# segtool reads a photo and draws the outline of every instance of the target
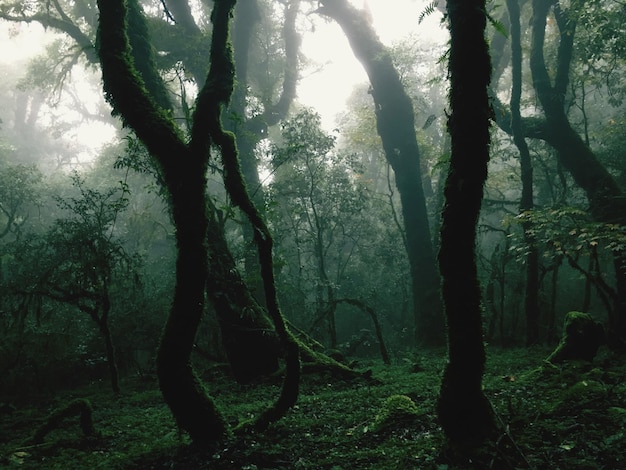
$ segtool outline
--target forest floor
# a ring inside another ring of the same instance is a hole
[[[626,469],[626,361],[603,350],[593,363],[571,362],[556,367],[543,361],[550,351],[544,348],[504,350],[490,348],[484,383],[485,393],[493,405],[499,430],[493,441],[484,445],[468,462],[447,448],[434,411],[444,360],[443,352],[429,352],[417,357],[399,359],[391,367],[375,361],[361,361],[359,369],[371,369],[373,380],[361,379],[349,382],[318,374],[304,375],[298,405],[265,433],[240,436],[209,452],[190,447],[188,437],[180,435],[152,377],[125,379],[119,398],[107,391],[104,383],[46,398],[22,397],[0,410],[0,469],[229,469],[252,470],[268,469],[321,470],[384,469],[552,469]],[[279,384],[263,384],[245,387],[237,385],[228,377],[213,373],[206,385],[231,424],[254,416],[279,394]],[[96,437],[83,437],[76,417],[65,419],[38,444],[29,443],[28,439],[54,409],[76,398],[87,398],[92,404]]]

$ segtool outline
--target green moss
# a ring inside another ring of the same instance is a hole
[[[376,416],[371,427],[372,431],[379,432],[397,426],[400,424],[404,425],[415,421],[420,416],[424,414],[413,401],[411,398],[405,395],[392,395],[386,399],[381,409]]]
[[[123,379],[122,396],[114,397],[104,383],[54,398],[53,406],[68,403],[77,395],[87,397],[96,407],[94,418],[99,432],[98,436],[87,439],[80,433],[74,418],[64,422],[39,446],[23,448],[23,443],[49,412],[50,401],[16,402],[12,413],[0,417],[0,436],[7,436],[7,441],[0,440],[0,467],[9,469],[70,468],[142,469],[151,468],[209,468],[213,470],[231,470],[235,468],[262,468],[312,470],[339,468],[361,470],[463,468],[624,468],[626,411],[625,365],[622,358],[602,358],[602,369],[579,360],[561,368],[552,364],[536,369],[548,352],[544,349],[490,349],[485,380],[485,393],[508,431],[469,464],[454,464],[434,412],[444,359],[441,353],[425,352],[419,356],[423,371],[419,374],[408,373],[404,363],[386,366],[379,361],[368,363],[377,382],[355,378],[349,380],[313,373],[304,374],[302,393],[296,406],[266,432],[234,435],[224,446],[211,451],[191,445],[189,437],[177,429],[155,383],[137,379]],[[214,374],[207,386],[212,394],[219,395],[221,408],[228,424],[253,418],[273,400],[280,386],[274,382],[252,387],[240,387],[227,375]],[[412,421],[396,420],[381,432],[371,432],[373,421],[387,412],[394,420],[394,409]]]

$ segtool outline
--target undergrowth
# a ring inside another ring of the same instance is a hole
[[[416,361],[397,360],[391,367],[377,362],[361,363],[361,367],[371,369],[373,378],[349,382],[319,374],[304,376],[298,403],[285,417],[264,433],[239,436],[210,452],[192,447],[187,437],[179,433],[153,378],[126,379],[122,393],[118,398],[107,392],[106,383],[51,397],[4,397],[0,420],[0,467],[8,469],[238,469],[247,470],[270,469],[320,470],[365,469],[434,469],[439,470],[469,468],[492,469],[626,469],[626,364],[604,350],[594,363],[572,362],[556,366],[543,361],[550,351],[538,348],[528,350],[490,350],[484,383],[486,396],[491,400],[499,427],[499,437],[493,442],[487,443],[472,456],[460,456],[447,446],[434,412],[444,357],[442,351],[425,353]],[[240,387],[229,377],[215,374],[206,383],[231,425],[252,418],[279,394],[279,382]],[[83,436],[76,418],[68,419],[48,434],[43,443],[32,445],[32,434],[53,410],[76,398],[87,399],[92,404],[95,435]]]

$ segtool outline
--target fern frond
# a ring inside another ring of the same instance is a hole
[[[507,40],[508,38],[508,32],[506,28],[503,23],[499,21],[494,18],[488,13],[486,13],[486,16],[490,24],[494,27],[496,31],[503,35]]]
[[[428,4],[420,14],[418,20],[418,24],[422,24],[421,23],[427,16],[429,16],[434,13],[437,8],[438,4],[438,0],[433,0],[432,2]]]

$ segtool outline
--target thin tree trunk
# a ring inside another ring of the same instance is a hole
[[[556,308],[558,293],[558,283],[560,266],[562,261],[560,259],[553,263],[552,270],[553,268],[550,285],[550,310],[548,319],[547,338],[547,344],[557,344],[559,339],[557,332],[556,323]]]
[[[105,286],[103,303],[102,308],[102,313],[98,322],[99,329],[105,342],[106,355],[112,389],[115,394],[120,394],[119,374],[114,344],[108,322],[108,320],[110,309],[110,301],[108,291],[108,287]]]

